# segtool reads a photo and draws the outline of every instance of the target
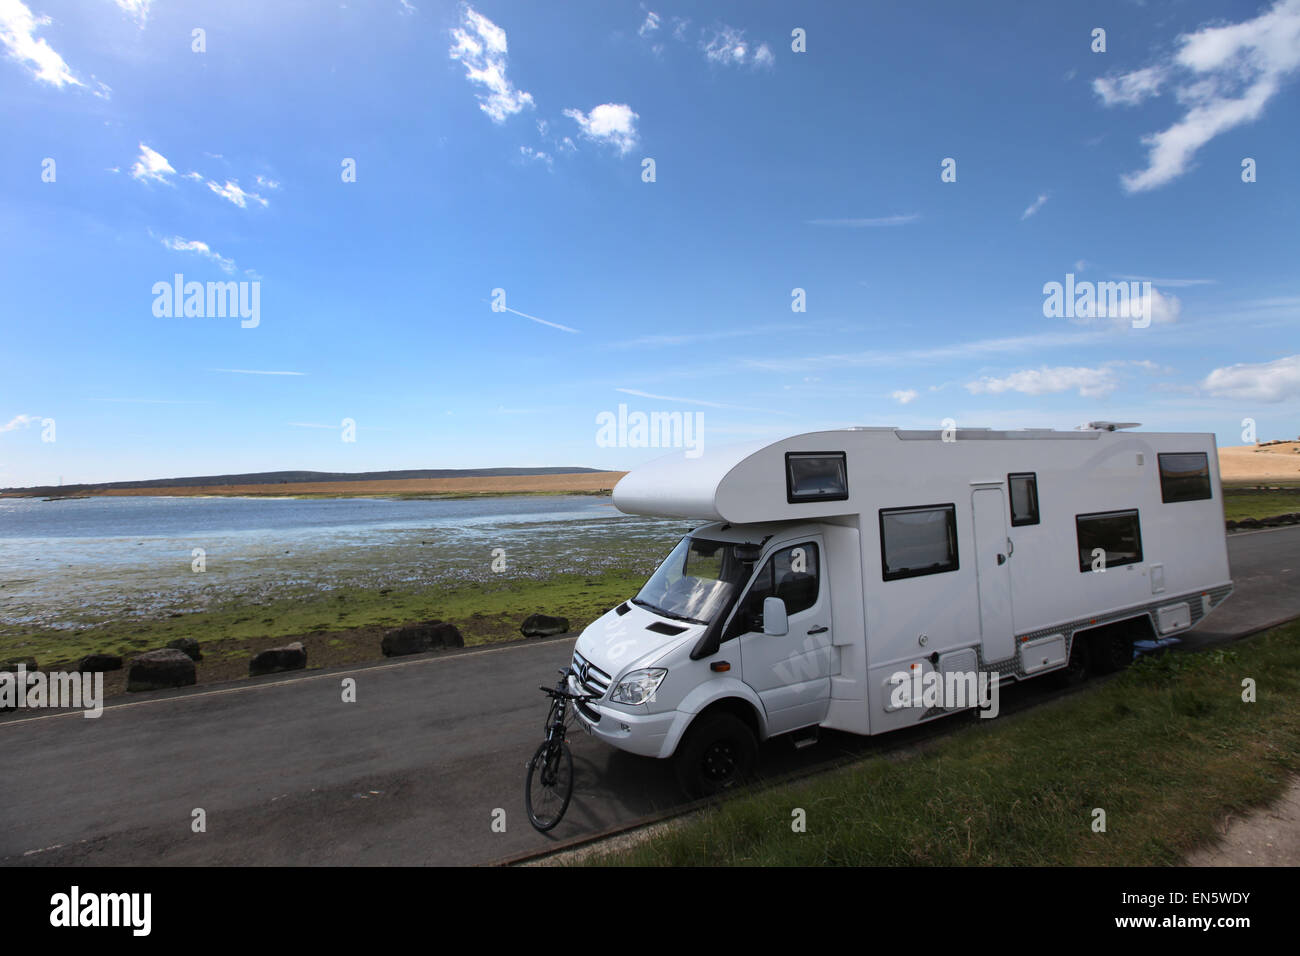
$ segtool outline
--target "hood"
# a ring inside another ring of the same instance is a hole
[[[666,654],[683,643],[696,641],[704,631],[704,625],[673,620],[653,613],[629,600],[591,623],[579,637],[575,649],[586,660],[615,680],[627,670],[651,666]]]

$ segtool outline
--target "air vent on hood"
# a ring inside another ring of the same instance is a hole
[[[671,636],[683,633],[687,628],[662,622],[655,622],[647,626],[646,630]]]
[[[615,610],[618,615],[622,616],[629,612],[631,607],[625,602],[618,606]]]

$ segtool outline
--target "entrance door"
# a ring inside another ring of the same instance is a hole
[[[828,711],[833,651],[831,640],[831,600],[828,577],[822,564],[824,553],[821,536],[814,536],[774,552],[765,562],[737,612],[744,615],[746,632],[739,638],[744,681],[757,692],[766,711],[770,734],[775,735],[819,723]],[[762,633],[761,612],[765,596],[781,597],[787,607],[789,630],[785,635],[769,635]]]
[[[985,662],[1001,661],[1015,654],[1009,564],[1010,558],[1004,498],[1001,488],[979,488],[972,493],[981,635]]]

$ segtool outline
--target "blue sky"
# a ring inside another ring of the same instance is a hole
[[[1253,418],[1261,440],[1300,434],[1300,183],[1295,168],[1300,100],[1300,1],[1047,4],[503,2],[183,3],[166,0],[0,0],[0,285],[0,487],[298,468],[329,470],[547,465],[629,468],[662,450],[598,445],[596,416],[618,410],[700,414],[704,446],[845,425],[1067,427],[1098,418],[1216,433],[1221,445],[1242,444],[1242,419]],[[257,326],[229,316],[157,316],[153,289],[181,272],[186,282],[258,282]],[[1145,328],[1115,314],[1069,318],[1044,315],[1045,284],[1147,280]]]

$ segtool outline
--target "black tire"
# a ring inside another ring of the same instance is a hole
[[[531,824],[540,832],[546,832],[554,828],[561,820],[568,807],[573,792],[573,762],[567,743],[545,741],[538,748],[527,767],[525,794],[525,802]]]
[[[1095,635],[1091,643],[1091,659],[1094,672],[1098,674],[1110,674],[1127,667],[1132,660],[1134,649],[1133,630],[1117,628]]]
[[[699,719],[690,727],[675,756],[675,769],[679,783],[689,797],[710,796],[740,786],[752,776],[758,760],[758,745],[753,733],[742,720],[728,713],[716,713]]]
[[[1086,635],[1077,634],[1072,638],[1070,654],[1066,667],[1056,672],[1059,684],[1064,687],[1073,687],[1083,683],[1089,677],[1093,670],[1092,659],[1092,649]]]

